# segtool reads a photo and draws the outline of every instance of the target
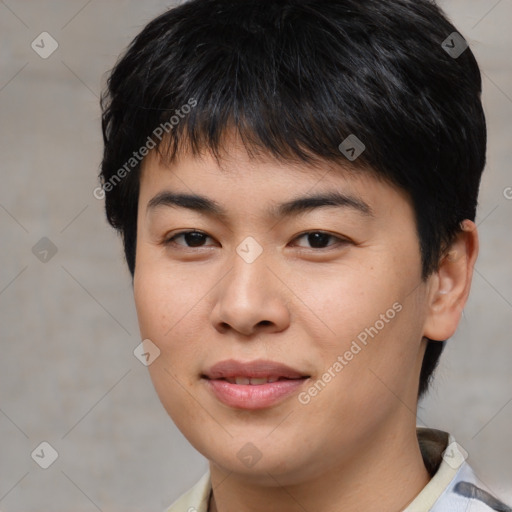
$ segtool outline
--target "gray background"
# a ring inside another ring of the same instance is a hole
[[[117,56],[150,19],[161,13],[171,3],[155,0],[63,1],[6,0],[0,3],[0,80],[1,158],[0,218],[1,240],[0,292],[1,355],[0,360],[0,511],[159,511],[192,485],[207,468],[206,460],[191,447],[164,412],[151,385],[147,370],[131,353],[140,341],[129,274],[124,264],[121,243],[104,219],[103,202],[92,197],[102,150],[98,96]],[[450,341],[429,397],[420,406],[418,423],[451,431],[469,454],[469,461],[492,490],[512,502],[512,400],[511,359],[512,303],[511,234],[512,200],[506,198],[507,187],[512,187],[510,129],[512,110],[511,36],[512,0],[446,0],[441,3],[461,33],[466,37],[481,64],[484,86],[483,100],[489,125],[488,163],[482,183],[478,219],[482,244],[471,295],[458,334]],[[31,459],[31,452],[43,441],[49,442],[60,454],[54,464],[44,471]],[[60,46],[48,59],[42,59],[31,47],[31,42],[43,31],[49,32]],[[57,247],[57,253],[44,264],[31,250],[45,236]]]

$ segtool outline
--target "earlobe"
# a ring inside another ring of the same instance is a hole
[[[461,224],[461,230],[456,236],[453,242],[443,256],[438,269],[431,277],[428,298],[428,309],[424,329],[424,336],[431,340],[444,341],[453,335],[459,322],[470,291],[473,269],[478,253],[478,235],[476,225],[471,220],[464,220]]]

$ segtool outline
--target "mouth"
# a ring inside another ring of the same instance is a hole
[[[265,360],[257,360],[249,362],[242,362],[234,360],[227,360],[216,364],[200,375],[207,387],[220,402],[233,408],[244,409],[264,409],[281,402],[297,392],[311,376],[281,363]]]
[[[235,377],[231,377],[227,378],[217,379],[215,380],[224,380],[232,384],[241,385],[261,385],[286,380],[296,380],[301,379],[307,377],[302,377],[291,379],[284,377],[259,377],[261,378],[254,377],[250,377],[239,376]]]
[[[259,384],[258,379],[267,379],[261,384],[271,381],[276,381],[280,379],[298,379],[310,376],[297,369],[291,367],[283,363],[261,359],[245,362],[232,359],[228,359],[215,364],[205,371],[201,376],[208,379],[229,379],[233,380],[240,379],[247,379],[254,382],[241,382],[238,384]]]

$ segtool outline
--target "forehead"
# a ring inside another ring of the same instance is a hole
[[[210,150],[205,150],[198,154],[194,154],[189,150],[180,151],[171,162],[155,150],[151,150],[142,162],[140,174],[140,183],[146,187],[153,187],[165,181],[175,181],[186,175],[194,179],[194,184],[198,186],[207,182],[209,177],[242,185],[247,181],[254,183],[284,182],[332,184],[343,182],[364,183],[371,181],[384,181],[371,169],[344,159],[334,162],[312,156],[310,163],[291,158],[286,160],[277,158],[268,153],[248,151],[243,144],[231,138],[224,143],[219,152],[215,156]]]
[[[207,147],[193,150],[191,144],[186,139],[180,138],[176,143],[176,147],[169,152],[174,160],[168,161],[167,156],[169,146],[174,147],[170,140],[164,140],[159,147],[150,151],[148,155],[143,161],[141,171],[154,170],[175,169],[179,168],[188,169],[191,163],[197,171],[213,171],[231,176],[253,170],[263,174],[267,169],[277,178],[282,174],[291,173],[311,178],[321,178],[328,171],[337,171],[347,175],[352,173],[355,177],[363,175],[363,171],[372,171],[356,161],[352,163],[348,159],[342,158],[340,152],[340,163],[335,163],[310,154],[310,162],[304,162],[295,155],[279,158],[271,154],[269,150],[243,142],[239,133],[233,128],[223,131],[221,138],[214,150]]]
[[[193,209],[216,215],[221,218],[227,216],[231,212],[264,212],[267,217],[282,217],[294,212],[310,210],[315,206],[313,198],[319,198],[318,207],[329,201],[334,206],[343,206],[362,215],[371,216],[382,206],[391,205],[398,200],[409,202],[405,192],[386,182],[370,169],[356,166],[349,161],[338,163],[317,160],[311,163],[278,160],[267,154],[249,154],[243,145],[231,142],[216,158],[210,151],[195,156],[190,152],[183,152],[170,164],[154,150],[145,159],[141,167],[139,207],[145,209],[147,214],[150,210],[157,211],[160,206],[187,206],[193,203]],[[171,195],[181,195],[178,203]]]

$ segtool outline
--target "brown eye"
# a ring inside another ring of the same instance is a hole
[[[174,235],[170,238],[165,241],[165,245],[176,245],[188,247],[188,248],[201,247],[203,246],[206,239],[210,237],[204,233],[197,231],[184,231]],[[176,240],[182,238],[185,242],[185,244],[177,243]]]
[[[317,249],[323,249],[341,245],[348,243],[348,241],[344,239],[325,232],[319,231],[312,231],[304,233],[296,238],[296,240],[306,238],[307,242],[311,246],[308,248]],[[330,239],[335,243],[329,244]]]

